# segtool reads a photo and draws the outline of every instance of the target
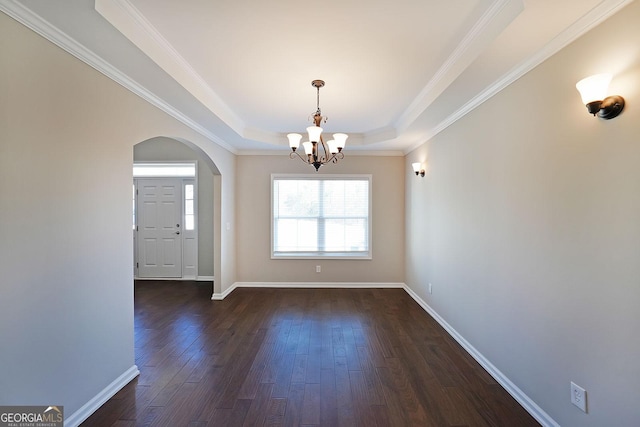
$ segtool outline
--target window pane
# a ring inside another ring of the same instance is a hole
[[[327,251],[337,251],[341,252],[356,251],[366,251],[368,246],[367,243],[367,232],[366,221],[362,219],[334,219],[325,221],[325,243]]]
[[[196,173],[196,163],[135,163],[133,166],[133,177],[195,177]]]
[[[192,200],[185,200],[185,214],[189,215],[193,215],[194,213],[194,201]]]
[[[185,199],[189,200],[190,199],[194,199],[194,185],[190,184],[186,184],[188,185],[185,185]]]
[[[325,182],[323,195],[325,200],[324,213],[324,217],[363,217],[368,215],[368,181],[359,181],[351,180],[349,181],[329,181]]]
[[[194,215],[186,215],[185,218],[185,229],[188,230],[194,230],[195,226],[194,221]]]
[[[279,188],[277,192],[281,195],[277,200],[277,211],[279,217],[318,217],[318,182],[305,180],[289,181],[284,181],[278,181]]]
[[[315,220],[297,219],[281,219],[276,222],[275,245],[275,250],[281,252],[304,251],[318,251],[317,240],[317,223]]]

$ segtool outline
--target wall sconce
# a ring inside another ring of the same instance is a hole
[[[414,163],[412,163],[412,167],[414,172],[415,172],[416,176],[419,175],[422,177],[426,176],[425,175],[425,171],[422,167],[422,164],[418,162]]]
[[[612,74],[597,74],[581,80],[575,85],[580,94],[583,102],[586,106],[590,114],[597,115],[601,118],[606,119],[611,119],[619,115],[623,110],[625,102],[623,98],[617,95],[611,96],[606,96],[609,84],[612,78]]]

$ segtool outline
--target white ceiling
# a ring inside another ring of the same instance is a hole
[[[181,0],[67,0],[63,2],[38,0],[0,0],[1,9],[219,144],[239,154],[288,149],[285,133],[303,131],[316,107],[316,90],[310,84],[315,78],[327,81],[320,91],[320,107],[329,120],[323,127],[327,133],[348,132],[347,150],[390,153],[404,153],[421,144],[624,5],[631,0],[385,0],[326,0],[315,4],[296,0]]]

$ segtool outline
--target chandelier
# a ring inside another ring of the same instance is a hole
[[[289,156],[293,159],[295,154],[303,161],[314,166],[317,172],[322,165],[329,163],[337,163],[338,160],[344,158],[342,151],[345,145],[348,135],[341,133],[337,133],[333,134],[333,139],[325,142],[321,134],[323,129],[319,126],[326,122],[328,118],[322,116],[319,104],[319,91],[326,83],[322,80],[314,80],[310,83],[317,89],[317,108],[314,114],[308,118],[313,120],[314,126],[307,127],[309,140],[302,143],[306,156],[302,156],[297,150],[300,144],[302,138],[302,134],[292,133],[288,133],[289,145],[292,150]]]

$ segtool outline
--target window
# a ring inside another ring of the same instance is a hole
[[[371,259],[370,239],[371,231],[371,175],[335,175],[319,178],[315,175],[272,175],[272,258],[350,258]]]
[[[133,166],[133,178],[154,177],[196,177],[196,163],[192,162],[186,163],[142,163],[136,162]]]
[[[194,184],[184,184],[184,199],[185,230],[191,231],[195,229],[195,212],[194,189]]]

